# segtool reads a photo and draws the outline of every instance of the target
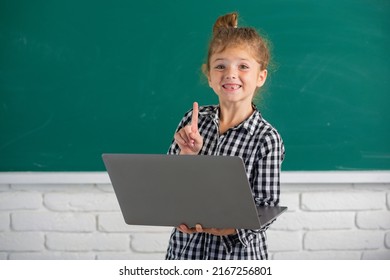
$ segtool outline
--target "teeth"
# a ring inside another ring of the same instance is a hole
[[[242,86],[238,85],[224,85],[223,87],[227,89],[234,90],[236,90],[240,88]]]

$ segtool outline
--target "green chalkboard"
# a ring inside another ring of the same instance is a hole
[[[204,61],[213,23],[218,16],[227,12],[238,11],[241,16],[241,24],[253,26],[264,32],[273,45],[274,63],[265,89],[257,102],[263,116],[277,128],[284,139],[287,152],[283,170],[390,170],[390,164],[390,86],[389,40],[390,28],[390,0],[349,0],[305,1],[301,0],[245,1],[208,0],[180,1],[140,1],[18,0],[1,0],[0,5],[0,171],[104,171],[101,156],[102,152],[139,153],[166,153],[178,122],[195,100],[203,105],[216,103],[217,99],[202,77],[201,65]]]

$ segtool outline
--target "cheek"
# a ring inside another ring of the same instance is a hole
[[[208,82],[210,87],[214,87],[218,85],[219,83],[219,81],[218,76],[214,75],[210,76],[209,75]]]
[[[212,79],[210,75],[206,78],[208,78],[208,83],[211,88],[212,86]]]
[[[215,80],[211,79],[209,79],[209,86],[212,88],[216,87],[215,86]]]

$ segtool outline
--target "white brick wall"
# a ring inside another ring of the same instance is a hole
[[[87,179],[74,180],[71,174],[58,176],[51,174],[26,174],[19,175],[7,174],[3,177],[0,172],[0,259],[163,259],[171,230],[167,227],[131,226],[125,224],[112,188],[106,177],[84,174]],[[281,204],[288,206],[289,210],[276,221],[267,232],[271,259],[390,259],[390,180],[375,180],[371,183],[364,179],[357,182],[349,182],[345,179],[328,183],[322,179],[318,182],[306,180],[301,183],[295,178],[283,181],[282,187]]]

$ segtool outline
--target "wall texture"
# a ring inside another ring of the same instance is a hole
[[[58,178],[57,183],[53,183],[54,179],[47,180],[43,178],[37,181],[3,179],[0,180],[0,259],[163,259],[171,229],[166,227],[129,226],[124,223],[111,185],[106,181],[89,179],[89,183],[72,182]],[[282,188],[281,204],[289,207],[289,211],[281,216],[268,231],[270,259],[390,259],[390,182],[370,183],[305,183],[294,182],[283,182]]]

